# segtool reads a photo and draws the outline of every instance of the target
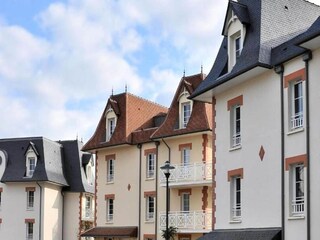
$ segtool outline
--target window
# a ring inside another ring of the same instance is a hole
[[[236,147],[240,145],[241,145],[241,109],[239,105],[236,105],[232,107],[231,112],[231,147]]]
[[[155,170],[154,171],[155,167],[155,155],[154,153],[150,153],[148,154],[147,155],[147,178],[154,178]]]
[[[292,216],[300,216],[304,214],[304,165],[302,164],[296,164],[291,167],[291,171],[292,191],[292,195],[291,199],[292,203],[291,202],[292,209],[291,214],[292,212]]]
[[[147,196],[146,199],[146,221],[152,221],[154,220],[155,204],[155,197],[153,196]]]
[[[183,193],[181,193],[181,211],[185,212],[189,212],[190,210],[190,194],[185,192]]]
[[[114,118],[108,118],[107,129],[107,140],[108,142],[111,138],[114,132],[116,124],[116,119]]]
[[[36,166],[36,161],[35,157],[28,157],[27,160],[27,171],[26,176],[28,177],[32,177]]]
[[[183,148],[182,151],[182,165],[184,166],[188,166],[190,163],[190,148]]]
[[[296,81],[298,82],[293,82],[291,85],[291,130],[293,130],[299,128],[303,126],[303,94],[302,81]]]
[[[91,218],[93,217],[92,212],[92,198],[90,196],[86,196],[85,209],[85,217],[87,218]]]
[[[27,210],[33,210],[34,208],[34,190],[28,190],[27,193]]]
[[[234,177],[232,177],[231,182],[231,220],[235,221],[240,220],[241,220],[241,178],[238,176]]]
[[[107,198],[107,214],[106,218],[107,222],[113,222],[114,212],[114,199],[112,198]]]
[[[29,240],[33,240],[33,235],[34,231],[33,226],[34,228],[34,223],[32,222],[26,222],[26,239]]]
[[[182,122],[181,125],[182,127],[180,128],[186,128],[187,125],[189,121],[191,113],[191,106],[190,102],[184,102],[186,103],[182,103],[182,105],[181,110],[182,108],[181,117]]]
[[[241,52],[241,36],[237,36],[235,39],[234,44],[235,42],[235,61],[237,61],[240,56]]]
[[[107,162],[107,182],[109,182],[109,183],[114,181],[114,159],[109,159]]]

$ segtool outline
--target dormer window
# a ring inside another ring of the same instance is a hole
[[[179,100],[179,114],[180,118],[179,123],[179,128],[186,128],[190,118],[192,110],[192,101],[188,99],[189,94],[185,89],[181,94]]]
[[[30,143],[30,145],[26,153],[26,170],[25,177],[32,177],[34,173],[37,163],[38,153],[36,149],[35,150],[35,145],[32,143]]]
[[[115,113],[112,108],[109,108],[106,115],[106,141],[110,141],[111,138],[115,130],[116,126],[116,122],[117,118]]]
[[[235,39],[235,61],[237,61],[240,56],[241,50],[241,36],[237,36]]]
[[[94,181],[94,163],[92,159],[91,159],[89,163],[87,164],[86,168],[86,172],[87,180],[89,185],[93,185]]]

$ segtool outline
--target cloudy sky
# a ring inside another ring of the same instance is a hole
[[[169,107],[171,99],[184,70],[189,75],[199,73],[202,65],[205,73],[209,72],[222,39],[221,31],[228,0],[82,0],[0,0],[0,108],[1,112],[0,129],[0,138],[31,136],[44,136],[53,140],[82,138],[86,142],[93,133],[113,88],[114,95],[125,91],[125,84],[130,92]],[[314,0],[315,3],[320,4],[320,0]]]

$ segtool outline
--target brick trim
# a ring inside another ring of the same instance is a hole
[[[204,186],[202,189],[202,210],[205,211],[208,206],[208,186]]]
[[[202,160],[205,164],[207,160],[207,152],[208,140],[208,136],[207,134],[203,134],[202,137],[203,140],[202,145]]]
[[[95,184],[94,188],[95,186],[94,201],[95,206],[94,213],[94,226],[98,225],[97,224],[97,205],[98,195],[97,197],[98,189],[98,166],[99,162],[98,160],[99,158],[98,153],[100,152],[96,151],[95,153],[96,157],[95,172]]]
[[[189,238],[191,240],[191,234],[183,234],[179,233],[178,236],[178,240],[182,239],[183,238]]]
[[[83,194],[82,191],[79,195],[79,204],[78,202],[79,206],[79,210],[78,223],[78,240],[80,240],[81,229],[82,231],[81,227],[82,211],[82,198]]]
[[[307,164],[307,156],[306,154],[302,154],[302,155],[295,156],[293,157],[285,158],[285,169],[287,172],[290,168],[290,165],[297,164],[303,164],[306,168]]]
[[[25,223],[35,223],[35,219],[25,219]]]
[[[180,196],[184,193],[189,193],[187,194],[192,195],[192,189],[191,188],[189,189],[179,189],[178,192],[179,197]]]
[[[238,105],[243,105],[243,95],[241,95],[232,99],[228,100],[227,105],[227,110],[229,111],[233,106]]]
[[[212,197],[211,195],[212,199],[212,230],[214,230],[215,229],[216,219],[215,215],[216,211],[216,100],[213,96],[212,98]]]
[[[115,194],[106,194],[105,196],[105,200],[110,199],[115,199]]]
[[[31,191],[35,192],[36,190],[36,188],[34,187],[26,187],[25,190],[27,192]]]
[[[302,81],[306,80],[306,73],[305,68],[303,68],[301,69],[296,71],[292,73],[285,76],[284,77],[284,88],[287,88],[289,86],[289,82],[294,81],[302,80]]]
[[[181,151],[186,148],[189,148],[191,151],[192,147],[192,143],[186,143],[184,144],[179,144],[179,151]]]
[[[147,156],[149,154],[156,154],[156,148],[151,148],[153,149],[145,149],[144,152],[144,156]]]
[[[145,193],[144,191],[144,195],[145,199],[147,197],[155,197],[156,195],[156,191],[146,191]]]
[[[236,169],[228,171],[228,180],[230,183],[231,179],[231,178],[236,177],[241,177],[239,178],[243,179],[243,168],[240,168]]]
[[[116,158],[116,154],[109,154],[111,155],[106,155],[105,158],[106,161],[111,160],[115,160]]]
[[[155,240],[155,234],[144,234],[143,237],[144,240],[149,239]]]
[[[0,192],[3,192],[3,188],[1,186],[0,188]]]

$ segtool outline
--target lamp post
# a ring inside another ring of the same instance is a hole
[[[170,170],[173,170],[175,167],[171,165],[169,161],[166,161],[164,165],[159,168],[163,171],[166,178],[166,230],[165,239],[168,240],[169,240],[168,228],[169,228],[169,209],[169,184]]]

